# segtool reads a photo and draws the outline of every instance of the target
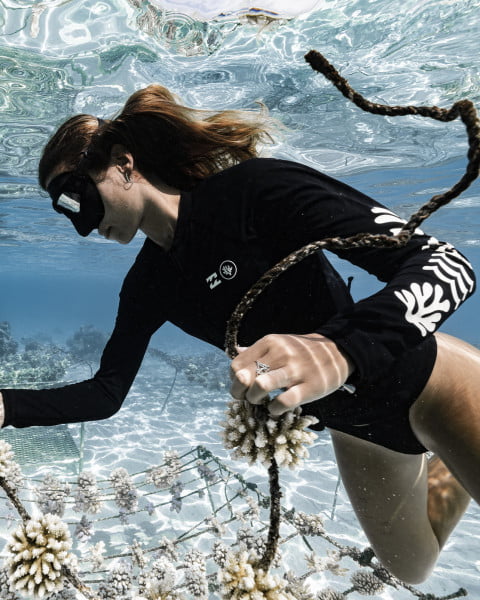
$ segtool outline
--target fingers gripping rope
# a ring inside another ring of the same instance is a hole
[[[456,102],[449,110],[433,106],[390,106],[373,103],[354,90],[319,51],[312,50],[304,56],[312,69],[321,73],[334,84],[341,93],[364,111],[385,116],[397,116],[416,115],[446,122],[452,121],[460,117],[466,127],[469,147],[467,168],[462,178],[446,192],[434,196],[414,213],[396,236],[378,235],[367,233],[360,233],[347,238],[333,237],[311,243],[288,256],[264,274],[260,280],[247,292],[232,314],[227,324],[225,344],[227,354],[232,360],[237,354],[237,341],[240,325],[245,315],[261,292],[283,272],[319,249],[347,249],[366,247],[396,247],[405,245],[422,222],[434,212],[467,189],[478,176],[480,168],[480,121],[474,104],[467,99]],[[267,547],[260,562],[262,568],[268,569],[275,555],[279,532],[281,491],[280,491],[278,467],[274,459],[269,469],[270,494],[272,499]]]

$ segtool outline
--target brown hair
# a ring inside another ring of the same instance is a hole
[[[232,165],[256,156],[258,143],[273,141],[269,132],[274,122],[262,111],[244,111],[230,110],[214,112],[195,109],[184,106],[165,88],[159,85],[151,85],[134,93],[127,101],[123,109],[114,120],[101,122],[90,115],[78,115],[65,122],[50,139],[43,152],[39,166],[39,181],[43,189],[50,173],[59,165],[65,166],[68,171],[76,169],[83,157],[82,167],[101,173],[109,166],[112,146],[119,144],[126,148],[133,156],[137,169],[148,179],[158,178],[167,184],[180,189],[190,189],[201,180]]]

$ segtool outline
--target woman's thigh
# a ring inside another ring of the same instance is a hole
[[[427,509],[428,487],[427,462],[425,455],[415,455],[399,453],[339,431],[330,429],[337,461],[343,483],[357,517],[380,562],[401,580],[411,583],[417,583],[424,580],[434,567],[439,551],[438,543],[429,521]]]
[[[409,417],[411,426],[416,436],[424,446],[438,455],[473,498],[480,503],[480,408],[480,351],[469,344],[451,336],[439,333],[435,335],[437,342],[437,357],[433,371],[423,391],[410,409]]]

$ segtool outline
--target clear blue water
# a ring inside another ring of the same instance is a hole
[[[49,200],[36,185],[36,168],[41,149],[57,126],[75,112],[88,112],[106,118],[118,111],[131,92],[155,81],[170,88],[191,106],[210,108],[251,108],[258,99],[288,127],[270,154],[301,161],[344,180],[407,217],[435,193],[449,188],[461,175],[466,163],[467,141],[462,123],[443,124],[420,118],[384,118],[360,112],[306,64],[302,56],[312,47],[323,52],[359,92],[374,101],[395,104],[436,104],[446,108],[458,99],[469,98],[480,105],[480,1],[413,0],[325,0],[315,12],[287,22],[266,26],[228,21],[200,24],[182,16],[149,12],[157,21],[145,20],[145,7],[137,10],[129,0],[54,0],[44,3],[21,0],[2,0],[0,10],[0,321],[10,321],[15,338],[43,333],[63,341],[82,325],[91,324],[107,333],[113,326],[120,284],[142,243],[141,236],[126,247],[107,242],[95,234],[86,239],[79,238],[64,218],[51,210]],[[480,273],[480,189],[478,183],[428,220],[423,229],[458,246]],[[467,517],[460,542],[440,566],[440,576],[461,586],[466,567],[456,555],[469,545],[469,591],[478,590],[478,510]],[[478,294],[450,319],[443,329],[479,346]],[[157,389],[144,370],[127,404],[144,435],[152,428],[151,414],[142,414],[147,393],[154,404],[163,380]],[[123,412],[108,424],[92,424],[88,457],[101,456],[98,449],[108,435],[122,446],[132,418]],[[168,326],[155,336],[154,345],[194,352],[203,348],[173,328]],[[355,274],[353,292],[358,297],[368,294],[379,285],[368,276],[334,259],[344,276]],[[194,445],[204,433],[220,452],[216,432],[206,433],[201,421],[190,442]],[[158,429],[177,442],[173,416],[168,427],[161,425],[168,413],[158,415]],[[185,416],[192,405],[183,381],[182,411]]]
[[[59,123],[75,112],[89,112],[106,118],[117,111],[131,92],[154,81],[169,87],[192,106],[216,108],[252,107],[260,99],[289,128],[270,153],[305,162],[353,184],[406,216],[434,193],[450,186],[459,176],[465,164],[466,143],[463,126],[458,122],[444,124],[413,117],[389,119],[363,113],[347,101],[327,82],[307,66],[302,56],[312,47],[323,52],[362,94],[377,102],[450,105],[464,96],[478,102],[480,94],[479,49],[480,1],[408,1],[401,4],[390,0],[325,1],[317,12],[271,27],[221,22],[204,25],[186,20],[172,41],[166,38],[165,18],[158,10],[156,25],[137,24],[144,13],[125,0],[36,3],[22,0],[5,0],[0,3],[0,92],[1,158],[0,171],[1,319],[10,321],[18,336],[44,329],[66,331],[88,322],[107,330],[112,327],[119,286],[143,240],[138,239],[128,247],[115,246],[94,235],[85,240],[77,237],[60,215],[54,214],[36,184],[36,167],[41,148]],[[478,183],[427,223],[425,230],[455,243],[478,266]],[[445,328],[478,343],[477,332],[463,323],[472,323],[477,299],[472,299]],[[359,295],[366,293],[369,283],[359,274],[354,288]]]

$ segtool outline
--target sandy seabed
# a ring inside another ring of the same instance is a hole
[[[87,423],[84,428],[83,469],[94,473],[101,480],[107,480],[113,468],[124,467],[131,475],[163,463],[163,452],[174,449],[181,455],[200,445],[206,448],[230,468],[249,482],[256,483],[261,491],[268,495],[268,480],[266,468],[261,465],[251,465],[230,458],[221,441],[221,423],[229,396],[227,391],[210,390],[191,382],[179,371],[172,389],[176,369],[151,356],[145,362],[120,412],[109,420]],[[338,485],[338,473],[328,432],[321,432],[310,450],[310,458],[296,471],[281,470],[280,477],[283,495],[281,506],[310,514],[323,515],[326,533],[341,544],[364,549],[368,543],[356,520],[342,484]],[[434,572],[427,582],[416,587],[421,593],[445,596],[465,587],[471,599],[480,598],[480,508],[472,502],[466,514],[444,549]],[[205,500],[198,500],[198,506],[193,502],[183,504],[186,509],[177,513],[165,505],[150,522],[145,511],[140,523],[124,527],[116,520],[106,520],[101,529],[88,541],[93,544],[101,539],[120,551],[134,534],[147,548],[157,534],[178,536],[204,517]],[[327,571],[311,580],[313,592],[331,586],[340,591],[350,588],[349,576],[359,567],[347,559],[341,566],[349,570],[341,577]],[[298,536],[284,546],[284,560],[289,564],[284,570],[292,569],[298,576],[308,570],[304,556],[310,552]],[[24,468],[24,472],[30,480],[40,480],[49,471],[59,478],[73,481],[79,464],[65,465],[39,465]],[[389,588],[373,597],[398,600],[414,597],[408,590]],[[79,425],[71,425],[70,432],[79,447],[81,442]],[[0,537],[5,539],[11,531],[6,521],[0,521]],[[202,541],[200,536],[195,543],[201,549]],[[2,506],[0,513],[8,510]]]

